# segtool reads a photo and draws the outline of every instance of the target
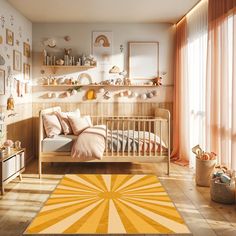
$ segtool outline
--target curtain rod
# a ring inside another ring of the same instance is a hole
[[[196,7],[197,7],[197,5],[201,3],[203,0],[199,0],[186,14],[179,19],[181,20],[179,20],[175,23],[176,25],[182,21],[187,15],[188,14]]]

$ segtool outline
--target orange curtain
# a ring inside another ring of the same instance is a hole
[[[208,15],[208,47],[207,70],[206,101],[206,141],[208,149],[218,154],[220,163],[224,164],[236,170],[236,0],[209,0]]]
[[[187,114],[186,114],[188,106],[187,104],[188,100],[188,93],[186,76],[187,54],[187,21],[185,16],[176,26],[175,52],[175,65],[174,88],[174,98],[173,121],[173,150],[171,155],[174,160],[183,164],[187,164],[189,158],[187,153],[188,149],[188,144],[189,140],[188,133],[188,120],[186,123]]]

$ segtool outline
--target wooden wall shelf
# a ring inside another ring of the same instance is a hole
[[[75,69],[79,71],[83,71],[91,69],[96,68],[96,66],[71,66],[61,65],[63,66],[57,65],[43,65],[44,69],[45,68],[51,69],[54,74],[55,74],[58,69]]]
[[[59,85],[38,85],[36,86],[47,87],[53,87],[51,88],[55,87],[56,89],[56,87],[60,88],[65,87],[97,87],[101,88],[99,87],[110,88],[119,88],[126,87],[124,88],[132,87],[130,88],[137,87],[144,87],[157,88],[160,86],[152,85],[99,85],[93,84],[83,85],[79,84],[75,85],[61,84]]]

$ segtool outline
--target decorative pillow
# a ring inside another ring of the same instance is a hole
[[[85,129],[91,127],[92,125],[91,118],[88,116],[83,117],[79,117],[74,115],[68,115],[68,119],[70,123],[74,135],[78,135],[82,133]]]
[[[76,111],[72,112],[56,112],[56,114],[61,124],[63,132],[65,135],[69,134],[73,134],[73,131],[71,127],[70,123],[68,119],[68,115],[76,115],[79,119],[80,115],[80,111],[78,108]]]
[[[62,128],[60,123],[56,115],[57,114],[46,114],[44,115],[43,116],[43,121],[44,127],[47,137],[53,137],[62,133]]]
[[[66,135],[68,134],[72,134],[73,132],[70,124],[68,118],[67,113],[63,112],[57,112],[56,114],[61,124],[62,129],[64,134]]]

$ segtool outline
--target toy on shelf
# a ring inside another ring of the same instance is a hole
[[[160,86],[162,85],[162,77],[157,77],[153,79],[153,85]]]

